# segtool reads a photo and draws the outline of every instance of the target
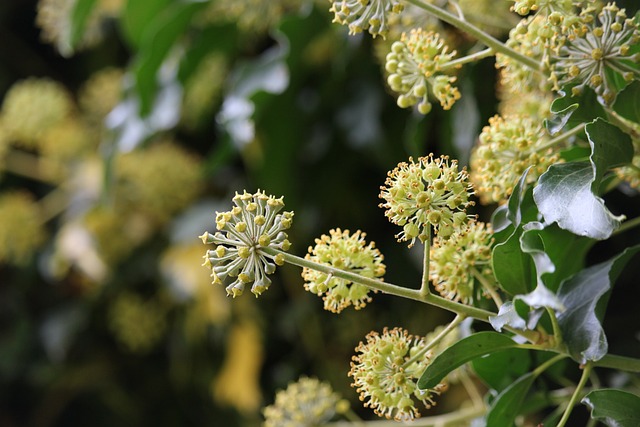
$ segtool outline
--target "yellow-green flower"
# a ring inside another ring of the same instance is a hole
[[[263,427],[312,427],[321,426],[332,418],[336,412],[336,408],[340,400],[339,395],[333,391],[329,384],[320,381],[314,378],[302,377],[296,382],[289,384],[286,390],[277,391],[274,404],[264,408],[263,413],[265,420]]]
[[[248,193],[236,194],[233,200],[235,206],[228,212],[216,212],[216,227],[218,231],[214,235],[206,232],[200,237],[205,244],[216,244],[216,249],[206,251],[204,265],[212,269],[213,284],[222,284],[229,278],[236,279],[226,287],[227,294],[235,297],[242,294],[246,285],[251,283],[251,290],[257,297],[270,286],[271,281],[267,276],[275,271],[277,265],[283,265],[284,261],[282,254],[272,255],[266,253],[261,249],[267,247],[287,252],[290,246],[285,230],[291,227],[294,212],[280,212],[284,206],[283,199],[270,196],[259,190],[253,194]]]
[[[446,239],[436,236],[431,247],[429,276],[437,291],[445,298],[467,304],[472,303],[476,294],[474,273],[479,275],[488,276],[492,275],[491,260],[491,245],[493,241],[491,226],[477,221],[472,221],[464,228],[456,231]]]
[[[403,33],[400,40],[393,43],[390,51],[386,57],[386,69],[389,74],[387,81],[391,89],[399,94],[397,102],[402,109],[418,104],[418,110],[423,114],[427,114],[431,109],[431,105],[428,100],[429,93],[438,100],[443,108],[447,111],[460,97],[460,93],[454,85],[456,77],[441,73],[449,64],[455,55],[456,51],[451,51],[437,33],[420,29],[413,29],[409,34]]]
[[[386,209],[385,214],[391,222],[403,227],[403,231],[396,236],[399,241],[409,241],[411,247],[418,237],[422,242],[429,238],[431,226],[443,237],[451,235],[456,228],[462,226],[467,220],[466,208],[474,203],[468,199],[473,193],[465,168],[459,170],[457,160],[450,161],[445,155],[438,158],[431,155],[419,158],[417,162],[410,158],[409,163],[401,162],[393,171],[389,172],[385,184],[381,189],[380,197],[386,201],[378,206]]]
[[[109,327],[119,343],[133,353],[143,354],[148,352],[159,343],[166,330],[166,309],[159,300],[146,300],[130,291],[118,296],[109,309]]]
[[[382,278],[385,272],[382,255],[371,241],[368,246],[363,238],[367,235],[359,230],[350,235],[349,230],[331,229],[328,236],[324,235],[315,240],[316,245],[309,248],[309,252],[305,258],[312,261],[352,272],[367,278]],[[305,267],[301,273],[305,281],[305,289],[324,298],[324,309],[335,313],[339,313],[348,306],[353,305],[355,309],[361,309],[370,301],[369,288],[359,284]]]
[[[403,8],[403,4],[398,0],[330,0],[332,4],[330,11],[334,13],[334,22],[348,26],[350,34],[357,34],[367,30],[372,36],[380,35],[384,37],[388,32],[388,18],[390,14],[396,14],[402,12]]]
[[[48,130],[61,122],[70,114],[74,107],[71,97],[65,88],[59,83],[46,78],[36,78],[32,77],[15,83],[6,94],[2,106],[2,125],[9,136],[14,142],[29,148],[37,148],[41,137]]]
[[[528,182],[533,182],[552,164],[559,160],[559,155],[546,145],[550,140],[544,126],[540,121],[524,116],[496,116],[489,119],[489,125],[484,127],[479,138],[479,142],[472,154],[470,159],[471,171],[471,179],[477,191],[478,196],[483,203],[501,202],[507,199],[516,183],[526,169],[532,167],[527,177]]]
[[[398,421],[406,421],[413,420],[421,415],[415,402],[421,402],[427,410],[435,404],[434,398],[447,389],[446,383],[441,383],[432,389],[426,390],[420,390],[417,386],[417,381],[429,363],[431,356],[431,352],[422,353],[427,344],[423,338],[410,336],[407,331],[400,328],[389,329],[385,328],[382,333],[372,332],[366,336],[366,343],[362,341],[356,349],[357,354],[353,356],[349,376],[353,378],[352,386],[356,388],[365,406],[372,408],[377,415],[392,418]]]
[[[595,9],[590,7],[583,10],[580,16],[582,24],[568,28],[563,36],[558,38],[551,61],[552,78],[558,90],[570,84],[573,95],[579,94],[587,85],[593,89],[604,103],[610,104],[614,101],[620,87],[620,81],[627,82],[638,79],[640,75],[637,66],[640,57],[633,48],[640,40],[640,30],[635,17],[628,18],[624,9],[620,9],[615,3],[608,3],[597,15]]]
[[[40,216],[39,207],[28,193],[20,192],[12,192],[0,194],[0,263],[25,264],[30,260],[36,250],[45,240],[45,231]]]

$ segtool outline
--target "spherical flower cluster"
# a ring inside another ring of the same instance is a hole
[[[339,395],[333,391],[329,384],[324,383],[314,378],[302,377],[296,382],[289,384],[286,390],[279,391],[276,395],[274,404],[263,408],[263,414],[265,418],[264,427],[313,427],[323,425],[336,414],[336,408],[340,400]]]
[[[187,206],[199,193],[201,186],[200,160],[176,143],[169,140],[157,142],[143,150],[136,150],[122,155],[117,158],[115,164],[117,203],[121,203],[123,208],[142,213],[156,223],[164,223]]]
[[[111,67],[107,67],[96,72],[81,86],[79,93],[79,106],[89,121],[92,125],[101,126],[106,117],[120,101],[122,96],[124,72],[120,69]]]
[[[68,116],[74,107],[70,94],[62,85],[52,80],[44,78],[29,78],[14,84],[5,95],[2,107],[2,124],[11,139],[16,142],[30,148],[36,148],[42,135],[49,129],[59,123]]]
[[[502,117],[497,115],[489,119],[489,125],[484,127],[479,139],[479,143],[472,153],[470,161],[471,169],[471,179],[474,184],[480,198],[483,203],[499,202],[505,200],[511,193],[516,182],[527,168],[532,166],[527,178],[529,182],[533,182],[552,164],[559,160],[559,156],[549,147],[544,147],[550,142],[543,124],[528,117],[520,116],[508,116]]]
[[[45,232],[37,205],[29,194],[21,192],[13,192],[0,194],[0,263],[26,264],[36,250],[44,240]]]
[[[398,105],[404,109],[418,103],[418,110],[423,114],[427,114],[431,109],[431,105],[428,99],[429,90],[446,111],[460,98],[460,93],[457,88],[453,86],[456,77],[439,73],[449,64],[455,55],[456,51],[451,51],[438,34],[434,32],[426,32],[421,29],[413,29],[409,34],[403,33],[401,40],[393,43],[387,56],[385,68],[389,74],[387,81],[391,89],[400,94],[397,101]]]
[[[447,389],[446,383],[441,383],[432,389],[426,390],[417,389],[417,381],[430,361],[431,353],[422,354],[423,350],[427,344],[423,338],[414,337],[405,330],[398,328],[391,329],[385,328],[382,334],[371,332],[366,337],[366,343],[361,342],[356,349],[357,354],[353,356],[349,376],[353,378],[353,385],[357,390],[365,406],[372,408],[376,414],[400,421],[408,421],[420,416],[416,401],[421,402],[428,409],[435,404],[434,397]]]
[[[218,231],[214,234],[206,232],[200,237],[205,244],[216,244],[216,249],[206,251],[204,265],[212,269],[213,284],[222,284],[228,277],[237,278],[226,287],[227,294],[235,297],[242,294],[246,285],[252,283],[251,292],[258,296],[270,286],[271,281],[267,276],[275,271],[277,265],[283,265],[284,259],[283,254],[272,255],[265,253],[262,248],[269,248],[286,251],[291,247],[285,230],[291,227],[294,212],[285,211],[280,213],[284,206],[283,199],[267,195],[261,191],[252,194],[245,192],[232,198],[235,205],[230,212],[216,212],[216,226]]]
[[[381,189],[380,197],[386,201],[378,206],[386,209],[385,214],[391,222],[403,227],[403,231],[396,236],[399,241],[409,241],[411,247],[417,238],[424,242],[429,236],[431,225],[443,237],[451,235],[455,229],[467,222],[466,208],[474,203],[468,199],[473,192],[466,169],[459,170],[457,160],[449,161],[447,156],[436,158],[431,154],[428,156],[419,158],[417,162],[410,158],[409,163],[401,162],[393,171],[389,172],[385,184]]]
[[[545,16],[539,14],[524,19],[510,31],[506,45],[516,51],[530,58],[539,60],[541,64],[547,59],[549,50],[547,37],[554,32]],[[516,97],[523,93],[528,93],[542,89],[549,90],[550,86],[547,82],[547,77],[542,73],[536,73],[521,63],[504,54],[496,54],[496,68],[500,69],[500,84],[507,89]]]
[[[62,161],[66,161],[79,158],[88,153],[90,149],[96,149],[99,141],[92,136],[86,124],[81,118],[74,115],[68,117],[50,128],[43,134],[40,144],[40,148],[42,155],[48,158]]]
[[[70,34],[71,20],[76,2],[67,0],[39,0],[38,5],[36,23],[42,30],[42,38],[46,41],[54,44],[61,53],[67,55],[73,53],[73,48],[70,44]],[[86,26],[78,47],[82,49],[94,46],[102,40],[105,26],[101,24],[101,20],[116,15],[122,7],[124,2],[121,0],[102,0],[97,2],[90,15]]]
[[[402,12],[403,8],[403,4],[398,0],[330,0],[332,4],[330,11],[334,13],[334,21],[342,25],[348,25],[350,34],[358,34],[367,29],[372,36],[380,35],[385,37],[388,32],[388,15],[392,13],[396,14]]]
[[[511,0],[515,3],[512,6],[512,10],[517,13],[524,16],[532,12],[543,13],[551,13],[555,11],[567,13],[572,11],[574,0]]]
[[[571,84],[573,96],[581,93],[585,86],[591,87],[605,104],[612,104],[620,88],[620,81],[629,82],[638,78],[640,74],[637,68],[640,57],[632,47],[640,42],[640,32],[636,18],[627,18],[625,10],[618,7],[613,3],[609,3],[596,15],[594,8],[585,8],[580,16],[582,24],[568,28],[563,36],[558,38],[551,61],[551,76],[556,88],[560,89]]]
[[[109,327],[118,342],[124,346],[130,353],[145,354],[158,344],[166,330],[166,310],[159,300],[146,300],[135,294],[127,292],[118,296],[109,309]]]
[[[329,236],[325,235],[315,241],[317,246],[309,248],[309,252],[305,258],[312,261],[352,272],[367,278],[382,278],[385,272],[382,255],[371,241],[367,246],[364,239],[366,234],[358,230],[351,236],[349,230],[332,229]],[[369,288],[359,284],[305,267],[301,273],[305,281],[305,289],[320,296],[324,295],[324,308],[330,312],[338,313],[352,304],[356,310],[362,308],[372,299],[369,295]]]
[[[491,226],[477,221],[472,221],[464,228],[456,231],[447,239],[436,236],[431,247],[429,276],[436,289],[444,298],[468,304],[473,302],[475,294],[475,286],[474,270],[479,274],[486,276],[492,274],[491,261],[492,230]]]

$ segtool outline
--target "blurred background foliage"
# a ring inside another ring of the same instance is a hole
[[[495,67],[490,59],[464,68],[458,77],[463,97],[448,113],[436,108],[427,117],[398,108],[385,83],[381,63],[395,33],[386,40],[347,36],[346,28],[333,24],[327,0],[222,1],[130,0],[4,0],[0,3],[0,172],[0,426],[65,426],[89,423],[95,426],[253,426],[261,423],[260,407],[273,402],[274,392],[305,374],[328,382],[368,419],[373,415],[362,409],[346,375],[354,346],[371,330],[400,326],[423,336],[452,317],[447,312],[378,294],[366,309],[333,314],[322,310],[322,301],[303,289],[299,268],[281,267],[271,289],[258,300],[249,295],[230,301],[221,287],[213,287],[201,260],[206,249],[195,236],[214,228],[215,210],[228,210],[234,192],[262,190],[285,198],[286,208],[295,212],[291,252],[303,256],[315,238],[335,227],[365,231],[385,256],[388,281],[409,286],[419,283],[420,249],[398,245],[378,203],[378,193],[388,171],[412,155],[448,154],[465,164],[480,129],[496,111]],[[503,39],[514,21],[507,2],[459,1],[468,17]],[[423,15],[407,14],[412,21],[438,27],[460,52],[476,50],[475,42]],[[448,393],[435,410],[456,406],[456,393]],[[486,221],[491,210],[477,209]]]

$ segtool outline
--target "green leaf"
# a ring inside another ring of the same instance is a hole
[[[476,333],[464,338],[451,346],[438,355],[427,367],[418,381],[418,387],[421,389],[427,389],[435,387],[448,373],[468,362],[482,356],[511,348],[515,348],[519,345],[508,337],[499,333],[490,331]]]
[[[492,263],[495,276],[500,288],[511,295],[515,295],[528,293],[533,288],[533,284],[535,280],[535,271],[531,257],[522,252],[520,245],[520,238],[522,234],[522,228],[518,227],[510,237],[504,242],[495,246],[492,253]]]
[[[490,388],[499,392],[505,389],[517,379],[529,371],[531,364],[530,350],[514,348],[497,352],[483,357],[477,358],[472,361],[473,370]]]
[[[76,0],[70,12],[70,16],[69,25],[61,27],[63,31],[61,39],[57,47],[63,56],[71,56],[75,51],[82,40],[88,20],[96,4],[96,0]]]
[[[135,78],[135,87],[140,103],[140,114],[143,118],[151,111],[158,87],[159,73],[160,68],[175,43],[185,31],[195,13],[206,4],[201,1],[192,0],[173,3],[160,11],[157,16],[153,16],[150,23],[146,24],[146,28],[143,39],[139,40],[140,50],[133,66],[133,71]]]
[[[125,38],[130,45],[135,48],[140,48],[146,31],[153,23],[154,19],[164,10],[167,5],[171,3],[171,0],[126,0],[120,21],[122,27],[122,31]]]
[[[636,427],[640,425],[640,398],[634,394],[620,390],[614,389],[601,389],[590,392],[583,398],[582,403],[588,406],[591,411],[591,418],[599,421],[610,427]]]
[[[640,244],[629,248],[612,259],[585,269],[576,274],[562,283],[558,291],[558,297],[566,308],[564,312],[558,315],[558,323],[569,352],[574,359],[580,363],[599,360],[607,353],[608,343],[601,323],[612,286],[629,259],[640,250]]]
[[[596,193],[604,174],[610,169],[630,162],[633,156],[633,149],[630,138],[617,128],[601,119],[597,119],[585,127],[592,151],[590,162],[575,162],[552,165],[540,178],[533,192],[533,196],[540,212],[548,223],[557,222],[560,227],[575,234],[596,239],[607,239],[619,225],[623,217],[616,217],[605,207],[604,202]]]
[[[575,97],[571,96],[571,88],[564,88],[560,93],[564,95],[554,100],[551,106],[550,110],[555,116],[544,122],[551,135],[555,135],[565,127],[572,128],[581,124],[590,122],[599,117],[605,117],[606,113],[598,101],[596,93],[589,88],[585,88],[580,96]]]
[[[526,179],[529,169],[527,169],[520,178],[513,191],[505,208],[495,218],[500,221],[499,230],[506,230],[513,225],[513,230],[508,238],[503,242],[496,244],[492,253],[492,264],[495,276],[501,288],[512,295],[527,293],[531,290],[534,276],[533,266],[531,258],[522,252],[520,245],[520,238],[523,232],[521,225],[523,218],[536,217],[533,212],[535,205],[532,200],[530,191],[525,191],[526,185]]]
[[[507,326],[522,330],[526,328],[526,322],[519,314],[513,301],[506,301],[499,309],[497,316],[490,316],[489,321],[491,325],[496,331],[501,332],[504,327]]]
[[[520,378],[500,393],[492,403],[487,415],[486,422],[486,426],[499,427],[510,427],[514,425],[514,420],[519,413],[523,402],[536,377],[533,372],[530,372]]]
[[[615,102],[613,105],[613,109],[621,116],[635,123],[640,123],[640,81],[636,80],[619,93]]]
[[[543,224],[536,222],[529,222],[523,228],[523,232],[520,241],[522,252],[530,255],[535,266],[536,276],[536,288],[531,292],[524,295],[518,295],[513,301],[521,300],[532,308],[550,308],[559,311],[563,311],[564,307],[553,292],[547,288],[542,277],[555,271],[555,266],[546,252],[544,243],[540,234],[544,228]],[[534,325],[529,324],[528,327],[533,329]]]

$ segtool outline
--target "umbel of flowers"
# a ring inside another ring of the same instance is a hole
[[[366,343],[362,341],[356,349],[357,354],[352,358],[351,369],[349,373],[364,405],[373,409],[376,414],[400,421],[413,420],[421,415],[415,402],[421,402],[427,410],[436,403],[432,400],[447,388],[446,383],[441,383],[432,389],[422,390],[417,388],[417,381],[429,362],[432,353],[424,351],[427,345],[424,339],[410,335],[407,331],[400,328],[389,329],[385,328],[382,333],[372,332],[366,336]]]
[[[427,114],[431,109],[431,105],[428,99],[429,92],[437,99],[445,110],[450,109],[455,102],[461,95],[457,88],[453,86],[456,77],[444,74],[440,71],[449,64],[455,55],[456,51],[451,51],[437,33],[420,29],[412,29],[409,34],[403,33],[400,41],[394,42],[386,58],[385,68],[389,74],[387,81],[391,89],[400,94],[397,100],[398,106],[405,108],[418,104],[418,110],[423,114]]]
[[[270,286],[271,281],[267,276],[275,271],[277,265],[281,265],[285,262],[282,253],[274,256],[265,253],[262,249],[267,247],[287,251],[290,246],[285,230],[292,225],[293,212],[282,211],[284,204],[283,199],[270,196],[259,190],[253,194],[248,193],[236,194],[233,200],[235,205],[229,212],[216,212],[216,227],[218,231],[213,234],[206,232],[200,237],[205,244],[215,244],[215,249],[206,251],[204,265],[210,268],[214,284],[223,284],[230,279],[234,279],[226,288],[227,294],[235,297],[242,294],[246,285],[251,283],[251,292],[258,296]]]
[[[474,203],[469,199],[473,192],[466,170],[458,168],[457,160],[450,160],[445,155],[435,159],[431,153],[429,156],[421,157],[415,162],[411,157],[408,163],[402,162],[392,171],[388,173],[385,185],[381,187],[380,197],[384,200],[379,206],[386,209],[385,214],[391,222],[403,227],[403,231],[397,235],[398,241],[408,241],[412,247],[417,237],[423,242],[429,239],[431,227],[442,237],[450,236],[454,230],[467,222],[468,218],[466,208]]]
[[[355,273],[364,277],[381,279],[386,270],[382,255],[371,241],[368,246],[363,238],[367,235],[359,230],[352,234],[347,230],[331,229],[328,236],[323,235],[315,241],[315,247],[310,247],[305,259]],[[309,268],[304,267],[302,276],[305,280],[305,289],[320,296],[323,296],[325,309],[334,313],[338,313],[352,304],[356,310],[362,308],[372,299],[369,295],[370,289],[365,286]]]

